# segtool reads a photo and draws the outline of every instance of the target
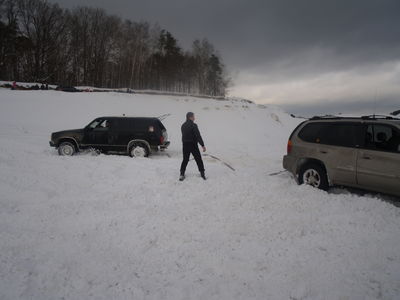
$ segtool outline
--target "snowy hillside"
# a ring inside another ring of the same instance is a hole
[[[289,134],[299,122],[277,109],[238,101],[222,101],[187,97],[106,93],[67,93],[51,91],[13,91],[0,89],[0,299],[324,299],[396,299],[400,293],[400,209],[376,196],[359,196],[340,189],[328,193],[297,185],[287,172],[273,177],[267,174],[282,170],[281,161]],[[157,116],[171,113],[163,122],[168,130],[171,146],[166,152],[157,154],[147,159],[134,159],[126,156],[83,154],[72,157],[60,157],[48,144],[51,131],[83,127],[96,117],[106,115]],[[189,164],[186,182],[177,182],[181,158],[180,127],[187,111],[194,111],[209,153],[229,163],[236,171],[209,157],[205,157],[206,173],[210,180],[204,182],[198,175],[194,161]]]

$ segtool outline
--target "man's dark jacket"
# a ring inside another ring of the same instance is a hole
[[[181,128],[182,134],[182,142],[185,143],[191,143],[195,144],[199,143],[202,147],[204,147],[204,143],[200,133],[197,125],[193,121],[189,119],[184,123],[183,124]]]

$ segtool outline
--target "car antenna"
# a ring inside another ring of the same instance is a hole
[[[170,113],[162,115],[158,117],[157,118],[161,121],[162,121],[171,115]]]
[[[378,90],[376,87],[375,96],[374,102],[373,113],[373,118],[375,118],[376,114],[377,104]]]

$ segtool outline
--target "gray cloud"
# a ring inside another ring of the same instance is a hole
[[[138,1],[126,0],[51,0],[65,7],[84,5],[104,8],[111,13],[130,19],[157,22],[177,36],[183,46],[188,47],[194,38],[207,37],[220,51],[229,69],[234,76],[236,87],[232,89],[232,94],[254,99],[259,102],[270,102],[280,104],[287,108],[304,107],[307,103],[326,102],[335,103],[330,106],[326,105],[327,111],[353,101],[356,107],[371,95],[371,81],[378,81],[380,90],[390,89],[390,102],[400,96],[400,91],[393,92],[393,82],[398,81],[399,72],[393,68],[400,60],[400,0],[340,0],[332,1],[310,0],[299,1],[293,0],[201,0]],[[331,86],[340,85],[341,80],[346,86],[342,94],[331,96]],[[365,89],[365,94],[352,95],[351,88],[353,81],[359,90]],[[301,88],[304,97],[298,97],[298,91],[292,86],[297,83]],[[274,90],[278,86],[288,92],[284,93]],[[308,87],[311,95],[306,97]],[[322,77],[324,81],[317,81]]]

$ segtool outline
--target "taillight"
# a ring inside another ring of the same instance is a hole
[[[162,130],[162,137],[161,135],[160,140],[161,144],[165,144],[163,143],[168,140],[168,135],[166,130],[164,130],[166,129]]]
[[[291,140],[288,140],[287,147],[287,154],[290,154],[292,150],[292,144]]]

